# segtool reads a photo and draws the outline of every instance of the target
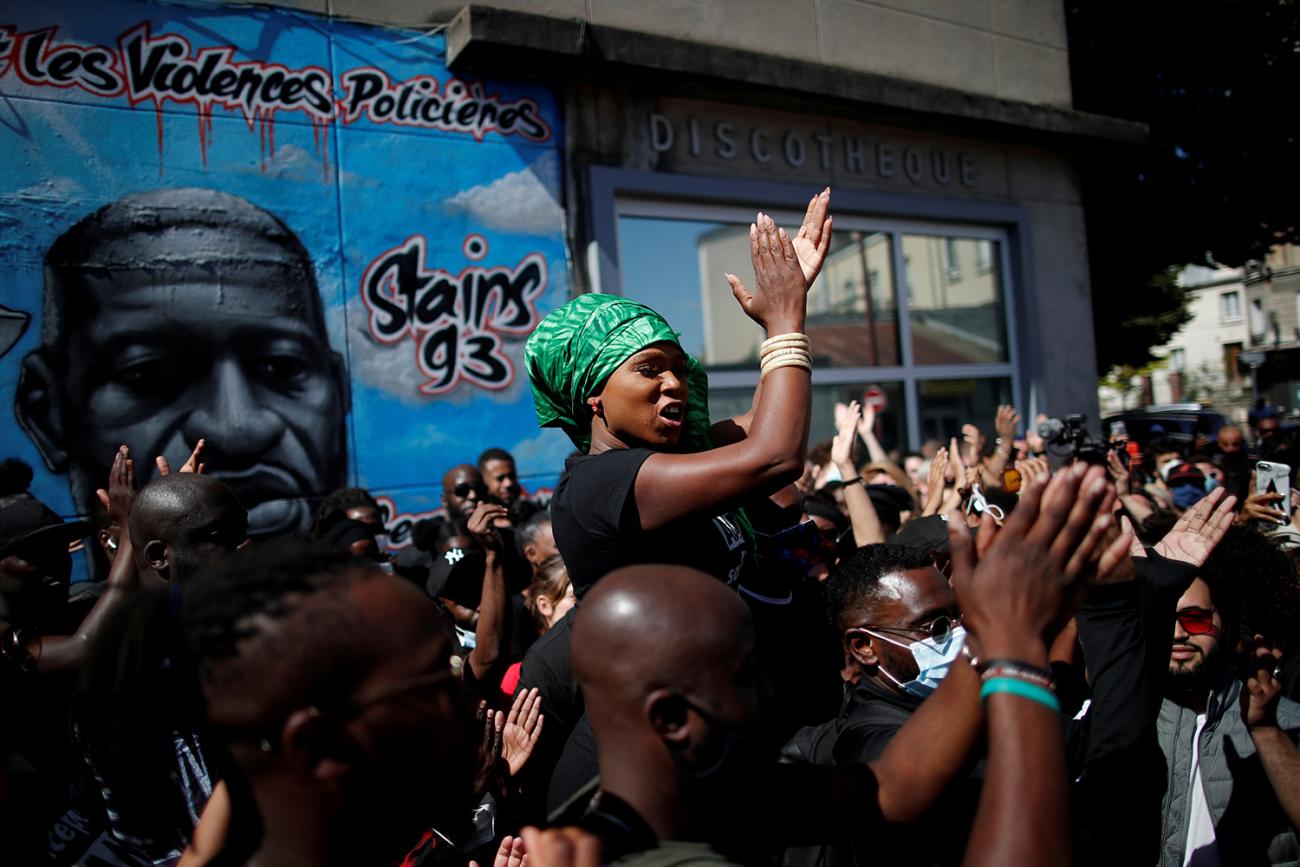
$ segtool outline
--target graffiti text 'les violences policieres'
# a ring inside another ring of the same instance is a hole
[[[0,25],[0,79],[12,70],[26,85],[80,89],[97,97],[110,98],[125,94],[132,105],[147,101],[193,104],[201,114],[209,114],[214,106],[241,111],[249,123],[285,111],[305,113],[313,123],[327,124],[337,117],[350,124],[363,117],[373,123],[385,123],[469,134],[480,140],[490,131],[539,142],[550,140],[551,130],[534,99],[505,100],[486,92],[481,83],[450,79],[443,88],[434,76],[421,75],[393,83],[384,71],[368,66],[340,72],[342,98],[336,98],[330,73],[318,66],[295,68],[260,60],[236,60],[234,46],[214,46],[195,50],[186,38],[173,34],[153,34],[149,22],[141,22],[120,35],[116,47],[56,40],[57,26],[19,32],[12,25]]]
[[[502,345],[503,337],[522,338],[533,331],[540,319],[535,302],[547,288],[547,260],[539,253],[528,254],[513,267],[467,267],[458,274],[426,267],[426,240],[417,234],[379,256],[370,264],[362,278],[362,298],[369,312],[369,332],[379,343],[394,344],[408,337],[415,343],[418,367],[428,381],[420,386],[421,393],[435,395],[448,391],[463,381],[488,389],[503,389],[514,380],[514,368]]]

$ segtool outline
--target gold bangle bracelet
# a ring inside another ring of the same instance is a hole
[[[760,362],[760,367],[766,367],[778,360],[785,359],[796,358],[806,360],[810,365],[812,359],[811,355],[806,349],[792,348],[774,350],[766,355]]]
[[[780,335],[766,339],[760,346],[760,352],[775,348],[782,346],[796,346],[810,347],[810,338],[805,334],[794,332]]]
[[[774,349],[762,356],[761,363],[765,363],[773,359],[797,355],[807,357],[811,360],[811,356],[807,349],[790,347],[786,348]]]
[[[763,367],[760,374],[760,382],[775,370],[786,367],[799,367],[807,371],[811,374],[812,368],[810,361],[804,358],[791,357],[784,359],[777,360]]]

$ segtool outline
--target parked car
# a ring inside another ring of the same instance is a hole
[[[1114,422],[1122,421],[1127,431],[1128,438],[1144,446],[1155,439],[1164,436],[1191,445],[1199,435],[1214,441],[1221,427],[1232,422],[1219,412],[1196,403],[1154,405],[1104,417],[1102,425],[1103,435],[1109,439]]]

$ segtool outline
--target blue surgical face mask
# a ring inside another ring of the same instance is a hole
[[[915,678],[906,682],[901,682],[886,670],[883,665],[878,664],[879,670],[900,689],[907,693],[920,698],[926,698],[935,690],[962,651],[966,636],[964,626],[954,626],[946,642],[941,644],[935,638],[929,638],[909,644],[895,640],[870,630],[862,630],[875,637],[892,645],[909,648],[917,665],[918,673]]]
[[[1207,494],[1216,489],[1219,485],[1219,480],[1215,477],[1211,476],[1207,476],[1205,484],[1205,490]]]

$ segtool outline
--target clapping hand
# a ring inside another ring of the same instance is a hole
[[[844,408],[844,412],[840,412],[841,403],[836,405],[837,433],[832,442],[831,459],[840,472],[842,479],[848,480],[855,471],[853,452],[858,425],[861,417],[861,407],[855,399]]]
[[[811,198],[803,222],[793,240],[793,246],[801,268],[806,286],[806,290],[811,288],[823,265],[830,244],[832,219],[829,215],[830,188],[829,187]]]
[[[116,453],[110,470],[108,488],[96,490],[97,497],[109,514],[110,523],[125,529],[132,502],[138,491],[133,462],[128,446],[122,444]]]
[[[1001,530],[995,530],[991,516],[983,518],[977,540],[972,541],[960,514],[949,517],[949,538],[953,568],[952,584],[966,625],[979,642],[980,653],[990,658],[1018,658],[1038,665],[1046,662],[1046,644],[1072,614],[1097,572],[1104,548],[1104,537],[1114,520],[1107,508],[1115,498],[1102,469],[1079,464],[1057,475],[1049,483],[1031,482]]]
[[[750,228],[751,259],[755,273],[755,288],[752,292],[733,274],[725,274],[734,295],[745,313],[765,330],[802,331],[806,308],[806,286],[801,265],[792,241],[784,229],[777,226],[770,216],[760,212]]]

